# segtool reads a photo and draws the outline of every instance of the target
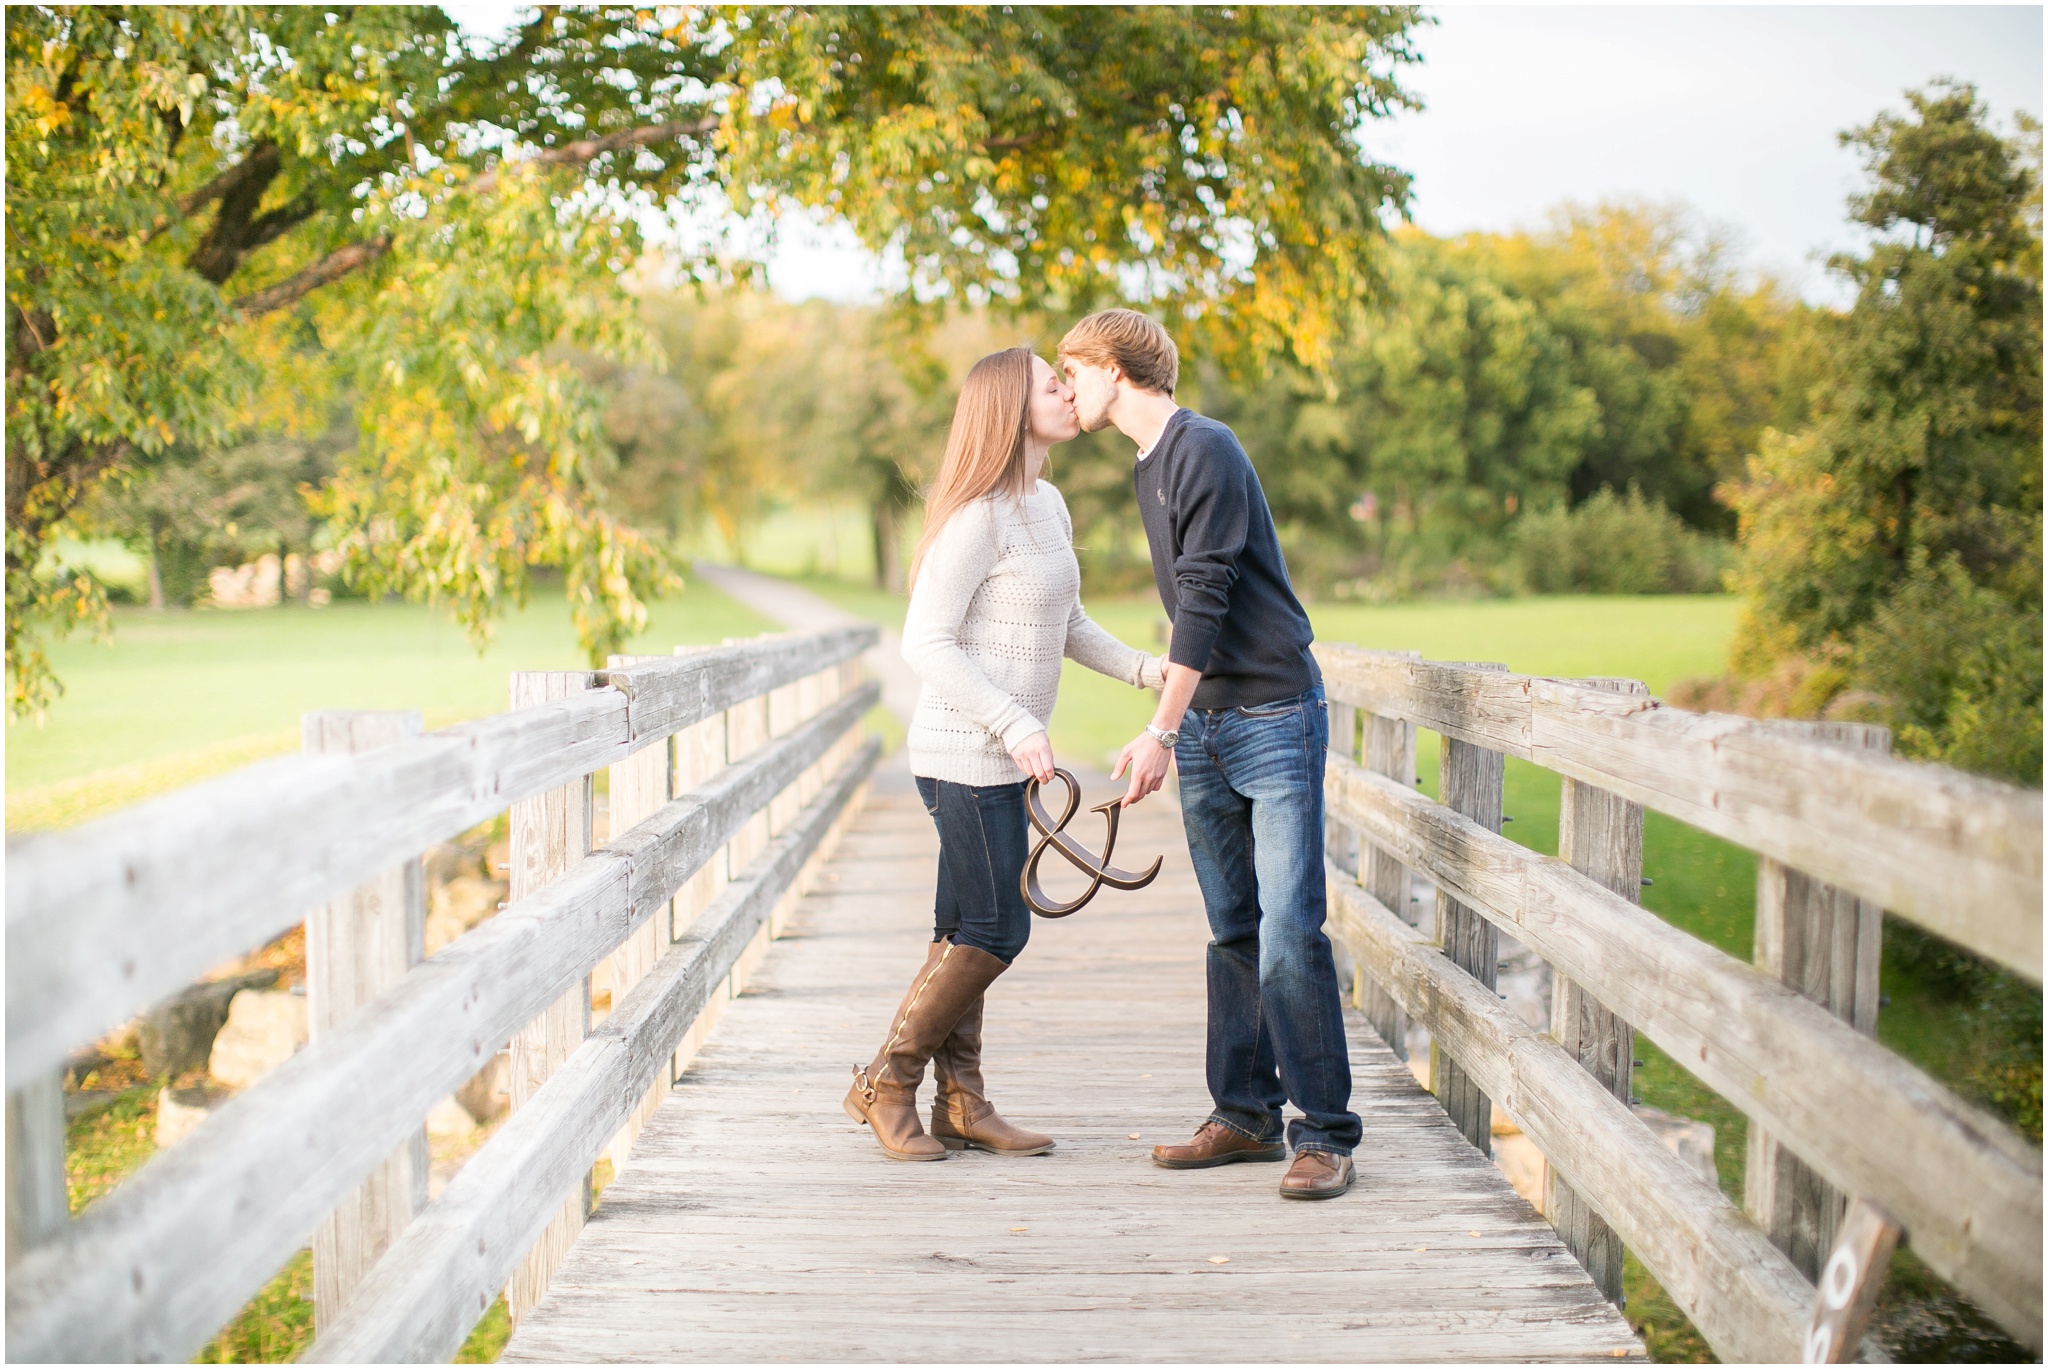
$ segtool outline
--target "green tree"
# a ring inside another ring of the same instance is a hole
[[[1081,304],[1130,292],[1228,331],[1249,347],[1322,357],[1335,311],[1366,285],[1383,216],[1401,208],[1406,178],[1359,153],[1363,125],[1405,100],[1393,78],[1416,14],[1406,7],[1299,10],[722,9],[538,8],[502,46],[479,51],[435,8],[106,8],[22,5],[7,12],[8,660],[13,711],[42,708],[52,686],[40,634],[94,617],[104,602],[88,579],[38,576],[46,542],[98,482],[170,453],[215,450],[239,441],[262,388],[317,371],[358,398],[359,436],[320,499],[360,583],[444,602],[479,637],[537,563],[562,565],[585,648],[599,658],[639,623],[644,597],[669,583],[663,554],[607,503],[618,460],[604,428],[604,396],[575,358],[648,365],[655,355],[621,286],[649,210],[728,203],[749,211],[802,203],[835,213],[911,268],[913,301]]]
[[[1997,135],[1971,86],[1939,83],[1907,95],[1907,108],[1843,136],[1863,157],[1871,188],[1850,203],[1854,219],[1880,235],[1867,254],[1839,256],[1833,265],[1858,289],[1854,307],[1825,327],[1812,424],[1793,435],[1769,435],[1727,498],[1743,520],[1740,584],[1750,601],[1735,653],[1738,671],[1757,675],[1788,654],[1810,656],[1828,672],[1818,695],[1855,691],[1840,707],[1861,707],[1894,724],[1902,750],[2038,785],[2041,774],[2041,263],[2038,125],[2024,120],[2015,139]]]

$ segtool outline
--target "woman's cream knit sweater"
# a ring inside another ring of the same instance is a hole
[[[993,494],[954,514],[927,551],[912,592],[903,633],[903,656],[924,681],[906,739],[915,775],[977,786],[1014,783],[1024,778],[1008,751],[1048,725],[1055,705],[1063,656],[1136,687],[1162,687],[1161,660],[1124,644],[1089,619],[1079,601],[1080,574],[1072,548],[1072,524],[1060,492],[1043,480],[1023,499]]]

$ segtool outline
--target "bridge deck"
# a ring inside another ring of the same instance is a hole
[[[1146,892],[1104,895],[1070,920],[1036,923],[1032,946],[990,994],[985,1071],[1005,1113],[1059,1137],[1054,1153],[1024,1160],[973,1153],[926,1165],[891,1161],[839,1110],[851,1063],[868,1059],[928,934],[936,838],[921,807],[902,782],[881,785],[831,866],[645,1132],[541,1302],[514,1333],[507,1361],[893,1360],[898,1361],[1492,1360],[1641,1358],[1640,1345],[1544,1222],[1471,1146],[1359,1017],[1349,1019],[1357,1107],[1366,1123],[1356,1188],[1335,1202],[1298,1204],[1277,1198],[1278,1164],[1171,1173],[1149,1163],[1154,1141],[1185,1139],[1209,1107],[1203,1080],[1205,926],[1175,811],[1164,794],[1130,815],[1119,863],[1165,851],[1166,873]]]

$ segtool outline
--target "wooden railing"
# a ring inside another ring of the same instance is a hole
[[[1486,1150],[1495,1100],[1548,1160],[1547,1215],[1608,1295],[1619,1300],[1621,1249],[1633,1249],[1726,1361],[1798,1361],[1814,1349],[1816,1284],[1850,1197],[1896,1217],[1918,1255],[2032,1348],[2041,1346],[2042,1153],[2001,1120],[1961,1099],[1875,1041],[1878,938],[1884,909],[2041,981],[2042,795],[1891,756],[1883,729],[1690,714],[1662,706],[1636,681],[1535,679],[1489,665],[1428,663],[1410,654],[1318,646],[1332,713],[1326,807],[1342,839],[1332,844],[1331,931],[1358,964],[1360,1004],[1397,1050],[1412,1019],[1430,1032],[1432,1088],[1472,1142]],[[1757,853],[1757,963],[1740,962],[1640,908],[1643,809],[1655,810]],[[1665,1147],[1629,1107],[1633,1032],[1641,1032],[1750,1119],[1749,1163],[1741,1209]],[[1531,762],[1561,777],[1560,857],[1543,857],[1501,835],[1504,756]],[[1553,971],[1551,1031],[1533,1030],[1494,991],[1498,931],[1530,947]],[[1442,734],[1441,804],[1414,787],[1417,728]],[[1439,889],[1432,936],[1418,930],[1408,895],[1410,869]]]
[[[515,711],[425,735],[402,715],[313,715],[304,755],[266,763],[68,832],[10,842],[7,876],[8,1358],[16,1360],[187,1360],[303,1246],[314,1244],[318,1361],[447,1360],[508,1284],[517,1315],[537,1297],[586,1213],[589,1172],[608,1148],[618,1157],[829,847],[879,754],[857,726],[878,696],[857,658],[878,636],[867,627],[615,660],[607,671],[515,675]],[[60,1074],[66,1055],[225,961],[306,922],[313,1040],[80,1215],[66,1218]],[[429,959],[419,955],[420,853],[510,809],[513,871],[510,905]],[[431,1203],[425,1202],[423,1118],[510,1043],[514,1112]],[[591,850],[591,775],[610,768],[610,840]],[[613,1007],[591,1031],[589,979],[608,962]]]

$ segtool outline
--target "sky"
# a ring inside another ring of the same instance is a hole
[[[1414,221],[1436,234],[1538,227],[1559,202],[1627,198],[1686,202],[1714,225],[1732,231],[1746,261],[1815,301],[1840,302],[1843,292],[1824,269],[1827,254],[1865,241],[1846,222],[1844,201],[1860,184],[1858,162],[1835,135],[1901,103],[1901,92],[1942,75],[1973,82],[2003,128],[2015,109],[2042,113],[2043,13],[2040,6],[1440,6],[1418,36],[1423,62],[1402,78],[1426,108],[1367,129],[1367,151],[1414,174]],[[841,227],[787,219],[769,256],[769,282],[786,297],[871,297],[882,284],[876,264]],[[502,31],[515,7],[477,2],[447,6],[458,21],[481,32]]]

